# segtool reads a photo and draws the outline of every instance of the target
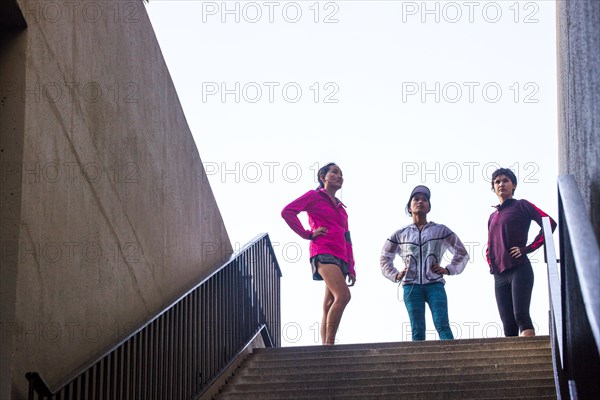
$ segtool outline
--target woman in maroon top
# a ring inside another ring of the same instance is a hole
[[[527,255],[541,246],[544,241],[542,229],[531,244],[527,245],[528,234],[531,221],[535,221],[541,228],[542,224],[542,217],[549,216],[527,200],[518,200],[513,198],[517,183],[516,175],[509,169],[501,168],[492,173],[491,185],[500,202],[496,207],[496,211],[491,214],[488,223],[488,236],[487,259],[490,269],[490,273],[494,274],[496,300],[503,326],[505,336],[518,336],[520,331],[521,336],[535,336],[535,330],[530,315],[529,310],[534,279],[532,267]],[[550,218],[553,231],[557,224]]]
[[[343,177],[341,169],[334,163],[329,163],[320,169],[317,174],[320,186],[315,190],[311,190],[289,204],[284,208],[281,214],[288,225],[301,237],[310,241],[310,259],[313,271],[313,280],[324,280],[326,285],[321,328],[321,337],[323,345],[333,345],[343,312],[351,297],[348,286],[353,286],[356,279],[352,249],[348,227],[348,218],[343,203],[335,197],[336,192],[342,187]],[[309,218],[310,230],[305,230],[297,215],[301,212],[306,212]],[[349,285],[345,285],[348,278]]]

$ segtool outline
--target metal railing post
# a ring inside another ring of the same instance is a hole
[[[52,390],[37,372],[26,373],[29,384],[29,399],[33,400],[35,396],[51,399],[76,398],[80,400],[109,398],[123,400],[191,398],[201,392],[255,336],[259,332],[274,340],[264,340],[267,345],[279,345],[280,306],[279,289],[281,273],[268,234],[261,234],[229,258],[229,260],[206,279],[196,285],[101,357],[75,373],[56,389]],[[271,296],[272,292],[277,292],[277,297]]]

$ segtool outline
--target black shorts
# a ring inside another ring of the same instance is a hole
[[[349,273],[348,263],[332,255],[328,254],[320,254],[311,258],[310,261],[312,268],[313,276],[313,280],[323,280],[322,276],[318,273],[318,263],[325,264],[333,264],[337,265],[340,269],[343,275],[347,276]]]

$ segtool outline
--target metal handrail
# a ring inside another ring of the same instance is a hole
[[[584,207],[584,203],[574,178],[571,174],[558,177],[561,207],[569,237],[569,241],[574,259],[574,265],[580,278],[581,292],[597,348],[600,349],[600,298],[598,294],[598,284],[600,280],[600,249],[589,218]]]
[[[236,355],[225,365],[221,369],[217,375],[204,387],[202,392],[194,396],[195,400],[200,400],[207,397],[206,396],[207,391],[210,397],[212,386],[215,384],[219,386],[218,382],[224,378],[226,379],[231,377],[231,373],[226,372],[231,369],[230,368],[239,366],[240,362],[240,358],[252,351],[254,347],[258,337],[260,337],[265,347],[274,347],[274,344],[268,329],[263,323],[255,334],[248,340],[243,348],[239,349]]]
[[[598,291],[598,282],[600,282],[600,250],[590,220],[586,213],[583,200],[572,175],[563,175],[558,178],[559,219],[558,224],[559,230],[560,260],[557,261],[549,218],[543,218],[543,228],[545,244],[545,253],[548,270],[548,277],[550,304],[550,332],[557,393],[559,399],[600,398],[600,383],[597,378],[600,374],[600,297]]]
[[[138,329],[94,361],[79,369],[55,389],[50,388],[36,371],[25,374],[29,382],[29,399],[39,398],[52,399],[95,399],[112,398],[125,399],[168,398],[190,398],[203,390],[257,332],[264,325],[273,341],[267,345],[280,346],[280,282],[281,272],[267,233],[258,236],[232,255],[222,266],[145,323]]]
[[[559,261],[556,257],[556,253],[553,238],[551,225],[549,217],[542,217],[544,239],[545,255],[547,266],[550,304],[550,310],[553,317],[555,331],[558,344],[558,354],[562,366],[563,362],[563,332],[562,327],[563,325],[561,303],[562,293],[560,283],[560,276],[558,266]]]

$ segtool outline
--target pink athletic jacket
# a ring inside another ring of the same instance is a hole
[[[322,226],[327,228],[328,233],[310,241],[309,254],[311,258],[320,254],[330,254],[348,263],[350,273],[356,275],[354,267],[354,261],[348,226],[348,217],[343,203],[337,199],[337,204],[334,203],[324,189],[311,190],[289,204],[283,209],[281,215],[294,232],[303,238],[309,240],[313,231]],[[303,211],[307,212],[311,229],[306,231],[297,215]]]

